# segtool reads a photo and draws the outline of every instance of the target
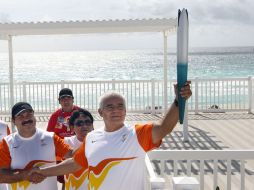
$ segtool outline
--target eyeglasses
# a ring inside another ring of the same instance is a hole
[[[125,109],[125,105],[124,104],[120,104],[115,106],[111,105],[108,105],[104,106],[104,109],[107,111],[112,111],[116,109],[117,110],[124,110]]]
[[[85,126],[90,126],[94,123],[90,120],[77,120],[74,124],[74,126],[80,127]]]

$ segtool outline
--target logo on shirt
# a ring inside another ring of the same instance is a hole
[[[125,135],[122,135],[121,141],[124,142],[127,138],[127,134],[123,134]]]
[[[69,122],[68,123],[70,116],[65,117],[61,116],[60,115],[57,119],[57,123],[55,127],[55,128],[59,129],[63,129],[61,128],[66,127],[67,131],[70,131]]]
[[[75,189],[79,189],[86,180],[86,184],[87,183],[88,177],[88,170],[86,170],[84,171],[79,175],[75,174],[77,173],[66,175],[65,178],[65,186],[66,190]]]
[[[46,146],[47,144],[44,139],[41,139],[41,146]]]
[[[128,158],[113,158],[104,160],[100,162],[97,166],[93,167],[94,166],[89,166],[89,182],[88,187],[89,189],[98,190],[103,182],[107,176],[107,175],[112,168],[113,170],[113,167],[119,164],[123,161],[135,159],[137,157],[132,157]]]

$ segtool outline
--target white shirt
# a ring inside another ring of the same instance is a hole
[[[41,166],[48,166],[54,164],[56,159],[55,156],[55,148],[54,141],[53,137],[54,133],[45,131],[37,128],[35,133],[32,137],[28,138],[21,137],[17,132],[13,133],[8,136],[4,138],[8,146],[11,158],[11,169],[25,169],[30,167]],[[42,182],[38,184],[33,184],[28,181],[23,181],[15,183],[9,184],[8,185],[9,190],[36,190],[34,189],[42,190],[46,189],[51,190],[57,190],[57,182],[56,177],[48,177]]]
[[[145,160],[146,152],[156,147],[161,144],[154,145],[152,142],[152,129],[153,125],[137,125],[133,127],[124,126],[118,130],[113,132],[107,132],[102,129],[93,131],[88,134],[84,143],[75,153],[74,158],[76,162],[83,166],[88,164],[89,168],[89,189],[112,190],[139,190],[143,189],[146,181],[146,175]]]
[[[88,190],[88,172],[88,168],[83,168],[83,169],[76,172],[72,174],[65,175],[64,177],[65,181],[65,189],[68,190]],[[67,137],[64,138],[65,143],[70,145],[74,150],[78,149],[82,143],[77,139],[76,134],[75,136]]]

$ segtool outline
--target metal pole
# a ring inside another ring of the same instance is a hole
[[[167,41],[168,31],[164,31],[163,33],[164,41],[164,113],[166,113],[168,108],[168,97],[167,82],[168,82],[167,79],[167,62],[168,64],[167,55]]]
[[[12,36],[10,35],[8,35],[8,45],[9,61],[9,84],[10,96],[10,100],[9,104],[10,108],[10,113],[11,111],[12,106],[13,108],[14,102],[14,90],[13,69],[13,58],[12,41]],[[12,124],[12,132],[16,131],[15,130],[15,127],[13,123]]]
[[[189,137],[188,128],[188,105],[187,101],[189,100],[186,100],[185,109],[183,124],[183,141],[185,142],[189,142],[189,138],[188,135]]]

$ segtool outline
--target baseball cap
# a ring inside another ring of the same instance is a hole
[[[32,107],[29,103],[25,102],[19,102],[15,104],[12,108],[12,118],[16,117],[17,116],[22,112],[26,110],[29,110],[34,111]]]
[[[73,95],[72,91],[68,88],[64,88],[60,90],[59,95],[59,100],[64,97],[68,96],[74,98]]]

